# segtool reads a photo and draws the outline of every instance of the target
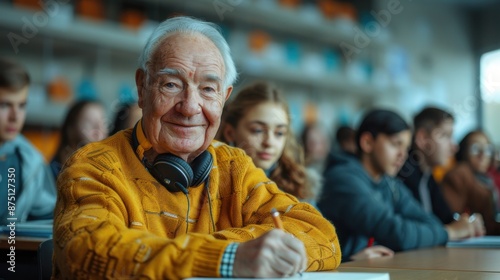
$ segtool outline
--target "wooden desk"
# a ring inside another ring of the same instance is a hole
[[[456,248],[434,247],[436,248],[423,249],[398,253],[391,257],[385,257],[359,261],[347,262],[342,264],[341,268],[379,268],[402,269],[425,270],[441,270],[487,272],[493,272],[500,273],[500,249],[485,249],[463,248]],[[498,274],[497,279],[500,279],[500,274]]]
[[[49,238],[40,238],[16,236],[15,240],[16,240],[15,244],[8,244],[8,240],[6,235],[0,235],[0,254],[2,256],[2,262],[0,262],[0,279],[38,279],[39,277],[37,257],[38,245]],[[10,253],[10,246],[15,246],[15,273],[8,272],[7,268],[11,266],[6,262],[7,256],[6,255]]]
[[[467,280],[471,279],[478,280],[496,280],[500,279],[500,273],[488,272],[464,271],[433,270],[423,270],[401,269],[375,268],[344,267],[341,265],[337,270],[340,272],[344,272],[389,273],[391,280],[441,280],[445,279],[452,280]]]
[[[50,238],[28,237],[16,236],[15,240],[15,244],[8,244],[8,239],[6,235],[0,235],[0,249],[6,249],[4,250],[10,249],[10,246],[15,246],[16,250],[27,251],[37,251],[40,243]]]

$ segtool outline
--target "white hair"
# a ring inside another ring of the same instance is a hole
[[[230,49],[226,41],[219,31],[219,28],[216,24],[203,21],[188,17],[175,17],[164,21],[153,31],[146,44],[139,59],[139,67],[147,72],[147,67],[151,61],[151,57],[159,44],[166,37],[175,33],[187,33],[189,34],[198,33],[203,35],[213,42],[220,52],[224,62],[225,66],[224,88],[226,89],[236,81],[237,77],[236,67],[230,53]]]

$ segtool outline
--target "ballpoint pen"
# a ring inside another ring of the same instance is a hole
[[[282,230],[284,229],[283,226],[282,220],[281,220],[279,212],[275,209],[277,208],[272,208],[271,211],[271,215],[273,219],[274,224],[276,228]],[[298,273],[301,278],[302,278],[302,272],[299,271]]]

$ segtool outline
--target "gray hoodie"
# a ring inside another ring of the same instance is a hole
[[[448,237],[447,232],[439,220],[431,214],[425,212],[399,179],[384,175],[377,183],[372,179],[356,157],[346,154],[341,155],[329,155],[325,171],[325,178],[322,197],[318,205],[323,215],[335,225],[342,250],[343,261],[348,261],[352,255],[367,247],[370,237],[374,238],[375,244],[383,245],[395,251],[400,251],[446,244]]]
[[[9,224],[8,218],[15,219],[15,222],[23,222],[29,219],[48,219],[52,218],[56,200],[56,188],[54,183],[52,174],[45,163],[42,155],[34,148],[30,142],[21,135],[18,135],[15,139],[8,141],[0,146],[0,157],[2,168],[0,178],[0,204],[2,209],[0,209],[0,225],[5,225]],[[15,165],[19,168],[12,168],[8,162],[9,157],[16,157]],[[8,206],[15,207],[9,210]]]

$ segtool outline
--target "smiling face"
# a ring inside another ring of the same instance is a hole
[[[223,88],[225,71],[223,59],[219,51],[212,41],[200,34],[186,34],[176,33],[162,40],[159,44],[151,58],[151,62],[146,73],[141,69],[137,70],[136,77],[139,99],[139,105],[143,110],[143,126],[145,135],[152,145],[155,153],[172,153],[190,162],[207,148],[213,139],[219,127],[223,106],[233,87]]]
[[[26,113],[25,106],[26,106],[28,91],[28,86],[26,86],[17,92],[12,92],[11,90],[0,88],[0,145],[7,141],[13,140],[20,132],[24,124]]]
[[[282,154],[285,147],[286,141],[288,135],[289,125],[288,115],[283,106],[273,102],[264,102],[248,110],[235,127],[228,124],[225,128],[225,136],[228,141],[234,142],[237,147],[244,149],[247,154],[252,158],[255,165],[265,170],[270,168],[278,161]]]

